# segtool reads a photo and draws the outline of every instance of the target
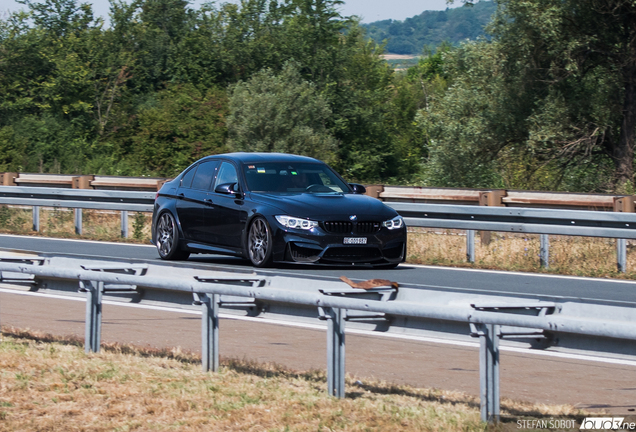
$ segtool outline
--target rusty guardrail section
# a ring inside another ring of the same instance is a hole
[[[632,359],[636,354],[636,316],[631,305],[602,305],[563,299],[534,299],[477,293],[447,292],[431,289],[400,287],[389,281],[369,289],[356,288],[346,282],[282,276],[262,276],[252,273],[229,272],[120,262],[16,255],[0,257],[0,282],[22,286],[32,292],[45,291],[63,292],[69,297],[86,296],[85,350],[96,352],[100,349],[103,297],[109,297],[111,303],[167,304],[183,308],[199,307],[202,315],[202,362],[204,371],[216,371],[219,366],[219,309],[233,309],[233,314],[278,320],[292,319],[304,322],[326,321],[328,394],[341,398],[345,396],[345,328],[415,336],[433,332],[479,338],[481,415],[484,421],[495,421],[499,415],[499,365],[500,340],[511,346],[537,350],[578,350],[610,353]]]
[[[0,186],[44,187],[83,189],[112,190],[123,190],[158,191],[165,182],[170,179],[164,178],[140,177],[108,176],[86,175],[45,174],[5,172],[0,174]]]
[[[543,208],[577,210],[607,211],[634,212],[636,196],[601,194],[593,194],[533,191],[476,189],[465,189],[371,185],[366,187],[369,195],[386,202],[402,202],[436,204],[447,204],[504,207]]]

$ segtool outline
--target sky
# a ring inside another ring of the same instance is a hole
[[[345,16],[356,15],[360,17],[363,23],[368,23],[380,20],[390,19],[401,20],[417,15],[426,10],[445,10],[448,6],[445,0],[345,0],[345,4],[340,7],[341,15]],[[109,10],[109,4],[108,0],[78,0],[78,3],[85,2],[93,3],[93,10],[96,15],[107,17]],[[0,0],[0,18],[6,17],[7,11],[15,11],[26,7],[12,0]],[[204,1],[201,0],[191,0],[191,4],[196,8]],[[231,2],[236,3],[240,0],[223,0],[216,3]],[[456,0],[452,7],[456,7],[462,4],[460,0]]]

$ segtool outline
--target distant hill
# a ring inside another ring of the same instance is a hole
[[[421,54],[424,46],[436,47],[445,41],[455,44],[466,39],[472,40],[484,35],[483,28],[490,20],[496,9],[494,1],[480,1],[473,6],[465,5],[457,8],[440,11],[425,11],[419,15],[401,21],[391,20],[385,20],[362,25],[367,29],[368,36],[379,44],[388,39],[386,51],[395,54],[409,54],[416,55]]]

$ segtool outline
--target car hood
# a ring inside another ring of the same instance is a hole
[[[397,212],[376,199],[365,195],[347,194],[319,194],[305,193],[288,195],[284,194],[269,194],[252,192],[251,197],[253,201],[277,208],[279,210],[278,214],[311,219],[330,220],[346,220],[354,214],[360,220],[384,221],[397,216]]]

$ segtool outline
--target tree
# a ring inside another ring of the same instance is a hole
[[[130,5],[123,2],[111,1],[111,27],[90,38],[90,59],[91,79],[93,86],[93,114],[97,122],[96,127],[98,134],[102,137],[108,133],[107,128],[117,116],[124,94],[130,90],[128,83],[136,72],[138,61],[134,50],[135,42],[131,22],[137,6],[134,2]]]
[[[450,185],[586,191],[614,191],[624,193],[633,191],[634,125],[636,118],[636,67],[636,6],[632,1],[609,0],[545,0],[533,2],[518,0],[499,0],[497,13],[489,29],[494,39],[464,45],[445,59],[444,68],[452,83],[447,93],[427,110],[421,110],[420,122],[427,137],[430,157],[426,170],[429,180],[436,184]]]
[[[317,91],[314,85],[302,79],[296,64],[289,61],[284,67],[280,74],[276,75],[270,68],[256,73],[248,82],[240,82],[231,88],[229,107],[230,113],[228,120],[228,148],[237,151],[279,152],[298,154],[317,158],[330,162],[335,157],[336,141],[327,130],[326,123],[331,115],[327,102]]]
[[[342,17],[337,10],[338,6],[345,2],[341,0],[287,0],[284,9],[288,13],[283,21],[287,48],[286,53],[289,57],[301,63],[304,72],[311,81],[318,83],[324,82],[331,72],[342,35],[347,30],[351,20]]]
[[[90,6],[86,4],[77,5],[74,0],[47,0],[41,3],[25,2],[32,10],[28,13],[14,14],[3,24],[0,39],[0,126],[4,126],[0,139],[0,146],[7,148],[15,147],[16,143],[24,147],[24,153],[16,156],[17,160],[9,163],[30,171],[79,172],[90,152],[91,135],[93,131],[92,114],[92,86],[89,60],[91,47],[90,40],[100,34],[102,21],[94,20]]]
[[[399,111],[403,109],[410,110],[411,103],[400,97],[405,96],[398,83],[395,72],[381,56],[383,49],[372,41],[366,40],[362,29],[355,22],[350,24],[346,35],[342,35],[334,53],[334,60],[329,69],[329,73],[323,80],[319,81],[322,92],[329,102],[333,113],[330,129],[339,142],[338,160],[335,166],[347,179],[363,182],[403,181],[418,172],[421,160],[418,140],[407,142],[409,131],[400,129],[406,117],[413,121],[411,114],[402,115]]]
[[[525,88],[525,98],[535,110],[529,116],[545,123],[544,129],[559,130],[552,139],[543,142],[544,146],[553,150],[564,163],[571,163],[582,155],[603,152],[610,157],[614,165],[612,188],[616,190],[633,190],[634,174],[633,164],[636,127],[636,3],[631,0],[545,0],[538,2],[515,0],[500,0],[498,13],[491,29],[494,36],[500,43],[509,74],[519,76]],[[559,121],[567,121],[564,127],[551,120],[550,110],[559,110]],[[545,135],[531,130],[533,136]]]
[[[21,137],[19,138],[15,136],[15,132],[13,126],[6,126],[1,128],[0,129],[0,172],[21,171],[26,163],[27,142]]]
[[[442,55],[443,65],[433,59],[429,62],[433,70],[441,68],[452,84],[447,91],[430,100],[425,108],[419,111],[418,122],[427,140],[428,160],[424,168],[426,183],[435,186],[458,187],[485,187],[502,186],[496,163],[500,151],[516,139],[513,134],[520,128],[514,127],[520,119],[514,117],[514,99],[508,90],[500,65],[501,57],[495,44],[482,42],[462,44],[458,49],[448,50]]]
[[[141,109],[137,117],[138,125],[132,138],[134,151],[128,158],[136,161],[142,173],[150,173],[158,175],[172,177],[178,174],[189,165],[200,158],[208,155],[221,153],[225,151],[227,104],[225,92],[216,88],[202,91],[190,84],[183,85],[172,85],[156,94],[154,103]]]
[[[230,144],[238,148],[259,148],[313,155],[330,161],[352,181],[406,181],[417,172],[424,152],[413,122],[414,113],[427,102],[416,81],[396,74],[381,57],[382,47],[366,40],[358,23],[340,15],[337,9],[342,0],[243,0],[238,4],[207,4],[195,11],[183,0],[111,0],[110,28],[103,28],[100,20],[93,20],[90,5],[71,0],[24,0],[31,10],[0,21],[0,147],[4,152],[0,165],[38,171],[131,175],[156,174],[171,176],[199,156],[226,150],[227,88],[231,90]]]

